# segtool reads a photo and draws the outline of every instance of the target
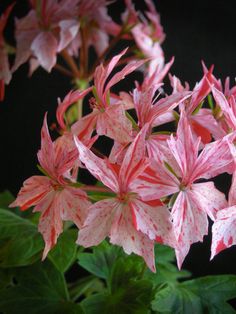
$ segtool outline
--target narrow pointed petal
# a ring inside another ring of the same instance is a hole
[[[34,212],[41,212],[38,228],[44,239],[45,246],[42,259],[44,260],[49,252],[55,245],[57,241],[58,236],[62,233],[63,229],[63,225],[62,220],[60,214],[60,210],[58,210],[60,203],[60,198],[58,199],[60,192],[53,191],[48,193],[46,198],[35,207]]]
[[[74,136],[75,143],[77,148],[79,152],[79,156],[80,160],[84,163],[86,167],[98,180],[102,181],[104,185],[108,186],[109,188],[115,192],[117,192],[119,189],[118,185],[117,176],[113,169],[109,167],[109,163],[107,160],[103,159],[100,158],[95,155],[84,145],[75,137]]]
[[[229,104],[223,93],[217,89],[213,86],[212,87],[212,91],[214,98],[216,102],[221,108],[227,120],[227,122],[230,128],[236,129],[236,117]]]
[[[178,164],[181,169],[183,179],[185,183],[189,182],[189,177],[196,162],[198,154],[198,150],[200,142],[200,138],[196,141],[194,141],[193,136],[188,120],[184,111],[182,111],[180,119],[178,124],[177,135],[176,140],[172,135],[170,139],[171,140],[167,140],[168,145]]]
[[[56,60],[57,48],[58,44],[56,39],[52,33],[48,31],[44,31],[46,32],[40,32],[37,37],[33,40],[31,47],[32,50],[34,54],[37,58],[40,64],[43,68],[49,72],[51,72],[51,70],[54,66],[56,64]]]
[[[82,91],[82,92],[78,90],[74,91],[70,91],[65,97],[62,102],[59,98],[58,103],[58,105],[56,113],[58,123],[63,130],[67,128],[66,127],[64,120],[64,116],[66,111],[70,105],[76,102],[80,99],[84,98],[91,90],[91,88],[87,88],[86,90]]]
[[[106,86],[105,91],[105,92],[111,88],[114,85],[125,78],[126,76],[134,71],[141,66],[146,62],[146,60],[142,60],[140,61],[135,61],[131,62],[128,64],[120,71],[113,76]]]
[[[210,143],[206,145],[199,156],[194,169],[191,176],[192,180],[194,181],[199,178],[203,178],[208,179],[218,175],[224,172],[230,172],[234,169],[232,169],[233,161],[232,156],[230,152],[228,144],[228,140],[230,140],[236,135],[231,134],[225,137],[221,140]]]
[[[96,68],[94,75],[94,84],[97,90],[99,98],[102,99],[105,87],[106,80],[111,73],[114,68],[120,59],[126,52],[128,48],[127,48],[124,50],[119,54],[113,57],[109,63],[104,69],[104,66],[102,64]]]
[[[121,185],[121,187],[125,190],[133,180],[139,176],[144,170],[148,165],[148,163],[145,157],[145,138],[147,130],[149,126],[150,125],[145,125],[142,129],[138,134],[133,142],[128,149],[123,160],[120,171],[119,178]]]
[[[212,230],[212,238],[211,255],[211,259],[220,252],[225,249],[231,247],[231,246],[236,244],[236,206],[232,206],[222,210],[217,213],[217,218],[213,225]]]
[[[210,92],[211,91],[211,87],[209,83],[212,82],[212,75],[213,67],[211,67],[194,89],[192,96],[192,98],[190,103],[187,107],[186,105],[186,111],[188,114],[193,112],[196,108],[204,99]]]
[[[50,136],[47,123],[47,114],[45,114],[43,125],[41,131],[41,148],[37,154],[40,164],[47,173],[53,176],[54,176],[54,154],[53,143]]]
[[[175,202],[171,213],[173,220],[173,227],[177,242],[176,253],[177,260],[179,269],[181,267],[182,263],[190,248],[191,244],[199,241],[203,241],[203,236],[207,234],[208,230],[208,222],[207,215],[199,206],[196,198],[194,194],[190,191],[180,192]]]
[[[173,94],[164,98],[160,100],[155,104],[153,105],[152,109],[149,114],[149,118],[147,122],[153,123],[157,117],[169,111],[174,109],[176,107],[181,103],[187,99],[191,96],[191,92],[185,91],[184,92],[178,93]]]

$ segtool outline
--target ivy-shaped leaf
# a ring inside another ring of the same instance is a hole
[[[114,264],[111,272],[108,278],[108,288],[106,292],[97,294],[87,298],[81,304],[85,310],[86,313],[91,314],[99,313],[110,314],[115,314],[119,313],[126,314],[146,314],[150,312],[150,306],[153,295],[153,286],[151,282],[147,280],[139,279],[141,271],[137,272],[137,268],[135,266],[136,259],[134,259],[132,264],[132,257],[128,258],[119,258]]]
[[[219,275],[217,276],[207,276],[205,277],[187,281],[174,285],[169,285],[165,288],[162,289],[156,294],[155,299],[152,304],[153,305],[153,309],[159,313],[170,313],[181,314],[196,313],[201,314],[205,313],[214,314],[232,314],[236,312],[227,301],[236,297],[236,275]]]
[[[39,262],[29,267],[23,267],[15,269],[14,276],[14,282],[11,286],[4,290],[0,291],[0,310],[5,314],[61,314],[80,314],[84,313],[82,309],[79,305],[72,302],[69,299],[67,288],[65,283],[64,276],[55,268],[51,262],[47,261],[43,262]]]
[[[81,266],[89,272],[100,278],[107,279],[110,273],[112,266],[118,257],[122,255],[122,251],[120,247],[112,245],[110,245],[105,241],[104,241],[98,246],[93,248],[91,253],[79,253],[78,255],[79,265]]]

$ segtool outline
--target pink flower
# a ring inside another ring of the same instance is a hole
[[[78,155],[72,150],[65,150],[58,141],[52,142],[48,130],[46,117],[45,115],[44,123],[41,134],[41,149],[38,154],[38,158],[41,166],[48,176],[33,176],[26,180],[17,197],[10,207],[20,206],[21,210],[25,210],[34,205],[34,212],[41,212],[38,229],[43,236],[45,243],[45,247],[43,255],[44,260],[48,253],[56,243],[58,236],[63,232],[63,221],[69,220],[74,222],[78,228],[81,228],[85,219],[87,210],[90,205],[86,193],[70,184],[73,179],[69,174],[70,169],[72,169]]]
[[[77,9],[77,0],[73,1],[69,0],[55,0],[57,1],[49,0],[42,0],[38,6],[36,1],[31,1],[32,9],[26,16],[16,21],[16,35],[17,47],[15,63],[12,70],[14,71],[31,57],[36,58],[39,65],[49,72],[50,72],[56,63],[56,57],[57,53],[63,50],[75,37],[79,29],[79,24],[74,18],[74,14]]]
[[[128,93],[122,93],[121,97],[127,108],[129,102],[130,106],[135,108],[135,109],[138,120],[138,126],[140,129],[146,124],[150,125],[146,135],[146,139],[145,143],[149,158],[155,155],[155,151],[156,143],[165,140],[170,136],[166,135],[158,135],[152,134],[152,128],[159,125],[169,122],[174,120],[173,109],[183,102],[191,96],[191,92],[186,91],[178,93],[173,94],[165,97],[157,101],[155,95],[156,91],[161,84],[157,84],[157,86],[155,82],[146,87],[142,86],[135,89],[132,94],[132,98]],[[119,160],[122,160],[121,156],[126,148],[129,142],[125,142],[121,144],[115,142],[110,155],[110,160],[120,163]],[[132,131],[135,137],[137,130]]]
[[[152,202],[146,202],[133,190],[132,185],[148,165],[148,161],[145,157],[145,136],[147,129],[146,125],[139,133],[127,151],[122,162],[121,166],[111,163],[107,160],[101,159],[96,156],[87,148],[82,143],[75,139],[76,144],[79,151],[80,158],[90,172],[105,185],[111,189],[116,195],[114,198],[110,198],[97,202],[90,207],[88,215],[82,228],[79,233],[78,243],[86,247],[99,244],[105,237],[109,236],[111,243],[122,246],[124,250],[127,254],[134,253],[142,256],[151,270],[155,272],[153,245],[155,240],[173,246],[174,242],[170,218],[170,214],[166,206],[156,199]]]
[[[131,122],[127,118],[125,114],[125,108],[122,103],[117,100],[117,103],[110,103],[110,99],[109,92],[111,87],[116,84],[123,79],[129,74],[135,70],[146,61],[135,61],[128,64],[120,71],[113,75],[107,83],[108,78],[120,59],[125,53],[127,49],[125,49],[119,54],[112,58],[108,65],[105,68],[102,64],[96,68],[94,76],[95,98],[90,100],[90,104],[93,109],[93,111],[89,114],[80,120],[83,121],[85,118],[92,125],[95,127],[98,135],[105,135],[111,138],[116,140],[121,143],[126,143],[131,141],[131,137],[132,127]]]
[[[195,183],[201,178],[207,179],[229,170],[232,163],[232,158],[228,148],[227,139],[220,140],[206,145],[198,157],[198,152],[200,141],[199,137],[197,142],[193,139],[193,135],[188,120],[184,111],[182,111],[177,131],[176,139],[172,136],[167,142],[168,145],[160,145],[155,148],[160,151],[155,156],[156,160],[150,168],[146,170],[144,175],[136,182],[137,186],[134,190],[141,195],[143,199],[148,200],[155,198],[160,198],[173,195],[171,203],[174,201],[171,212],[176,239],[178,244],[176,248],[176,254],[179,268],[180,267],[192,243],[203,240],[203,236],[208,232],[208,216],[213,220],[215,219],[217,210],[224,208],[227,205],[224,194],[216,189],[213,182]]]
[[[79,0],[78,5],[78,10],[77,16],[79,21],[81,21],[81,30],[84,34],[84,43],[87,50],[90,46],[94,46],[96,52],[99,57],[109,45],[109,35],[114,36],[118,34],[120,30],[120,26],[114,22],[107,12],[107,7],[110,1],[104,0],[96,0],[98,1],[90,0]],[[78,50],[81,46],[82,41],[81,34],[78,34],[74,40],[69,48],[73,55],[78,55]],[[73,48],[76,47],[76,49]]]
[[[14,3],[7,7],[7,8],[4,13],[0,16],[0,100],[1,102],[4,98],[5,84],[9,84],[12,75],[9,66],[8,57],[8,53],[6,47],[5,41],[3,36],[3,32],[5,28],[8,18],[14,6]]]

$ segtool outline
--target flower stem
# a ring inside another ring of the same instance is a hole
[[[64,49],[61,53],[61,54],[63,58],[70,68],[73,74],[74,78],[80,78],[80,73],[78,68],[76,64],[74,59],[70,56],[66,50]]]

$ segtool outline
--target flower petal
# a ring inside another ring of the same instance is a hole
[[[56,58],[58,43],[56,39],[52,33],[48,31],[43,31],[45,32],[41,32],[36,36],[31,45],[31,49],[42,67],[49,72],[51,72],[51,70],[54,66],[56,63]]]
[[[95,203],[89,208],[89,212],[84,224],[84,226],[80,229],[78,238],[77,243],[85,247],[89,247],[95,245],[97,245],[107,237],[110,233],[112,222],[114,218],[114,212],[118,210],[120,206],[120,204],[117,200],[113,199],[107,199]]]
[[[217,254],[223,250],[232,246],[236,244],[236,206],[232,206],[221,210],[217,213],[217,218],[213,225],[212,230],[212,236],[211,255],[211,259]]]

